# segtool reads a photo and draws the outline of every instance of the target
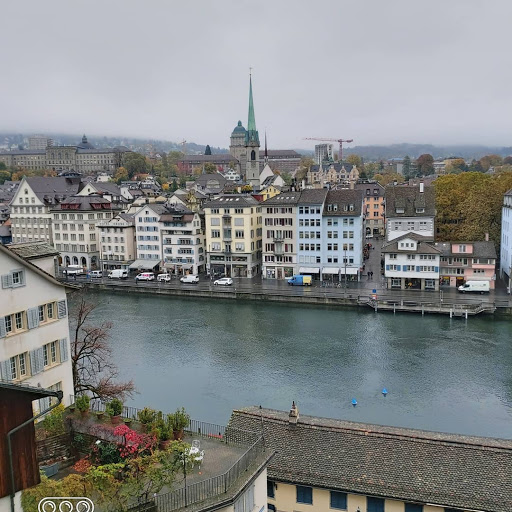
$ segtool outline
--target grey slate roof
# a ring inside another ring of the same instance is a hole
[[[435,216],[435,191],[433,187],[425,186],[422,194],[419,187],[413,186],[386,186],[386,214],[387,218],[411,217],[416,217]],[[416,208],[423,208],[426,210],[422,213],[416,213]],[[404,208],[404,213],[396,213],[396,208]]]
[[[299,204],[309,205],[310,204],[323,204],[327,195],[328,189],[306,189],[301,192],[301,196],[299,200]]]
[[[411,232],[400,236],[393,240],[384,244],[381,250],[382,253],[394,253],[399,252],[404,253],[427,254],[440,254],[441,250],[435,246],[430,237],[424,237],[413,232]],[[408,238],[418,241],[416,251],[411,248],[398,248],[398,242]]]
[[[267,154],[269,158],[269,159],[292,158],[300,159],[301,158],[301,154],[300,154],[294,150],[267,150]],[[262,156],[264,152],[260,150],[260,157]]]
[[[262,202],[261,205],[264,206],[278,206],[293,205],[297,205],[301,196],[301,192],[286,192],[277,195]]]
[[[362,192],[358,190],[342,189],[338,190],[332,190],[328,191],[324,207],[324,215],[333,216],[361,216],[362,210]],[[337,205],[337,210],[328,211],[328,205]],[[353,211],[349,210],[352,205]]]
[[[7,247],[13,252],[26,260],[30,260],[42,258],[50,256],[57,256],[60,254],[52,245],[47,242],[41,241],[34,242],[27,242],[11,244]]]
[[[53,177],[31,177],[26,178],[26,182],[34,192],[39,199],[47,204],[55,204],[67,197],[77,193],[81,184],[79,178]]]
[[[86,211],[96,209],[91,205],[101,205],[101,209],[113,209],[111,201],[102,197],[98,195],[81,196],[75,195],[67,198],[61,201],[61,203],[51,208],[51,211],[63,210],[62,204],[80,205],[76,210],[71,209],[70,212],[77,211]]]
[[[469,257],[495,259],[497,258],[496,249],[494,243],[490,241],[464,242],[451,241],[449,242],[439,242],[432,244],[441,251],[442,256]],[[470,254],[466,253],[452,253],[451,250],[452,244],[466,244],[464,245],[473,244],[473,253]]]
[[[512,508],[512,441],[497,439],[438,433],[419,430],[375,425],[301,415],[296,426],[289,425],[287,412],[249,407],[233,411],[229,425],[237,428],[261,432],[263,427],[266,447],[278,451],[268,466],[268,478],[272,480],[414,502],[489,512],[510,512]]]
[[[261,204],[251,195],[246,195],[228,194],[221,197],[216,198],[204,204],[203,208],[221,207],[224,208],[241,208],[251,206],[257,206]]]
[[[385,196],[385,187],[376,182],[374,183],[359,183],[355,184],[354,189],[362,191],[364,197],[374,197]],[[366,192],[369,190],[369,193]],[[377,190],[377,193],[374,191]]]

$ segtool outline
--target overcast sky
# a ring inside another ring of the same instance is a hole
[[[256,120],[261,142],[266,127],[270,148],[313,148],[314,142],[301,140],[305,137],[354,138],[354,144],[384,144],[404,142],[441,144],[470,143],[512,146],[512,79],[511,0],[179,0],[64,0],[7,0],[1,4],[2,38],[0,93],[0,131],[82,133],[190,141],[228,148],[230,134],[239,119],[247,125],[249,67],[253,67],[253,85]]]

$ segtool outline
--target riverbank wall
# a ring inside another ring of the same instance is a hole
[[[352,290],[343,295],[334,294],[320,291],[315,288],[302,288],[296,293],[286,293],[275,290],[268,291],[240,290],[233,287],[204,289],[192,287],[182,288],[159,286],[146,286],[126,284],[86,282],[81,284],[83,288],[91,290],[127,294],[170,296],[182,298],[202,298],[212,300],[246,300],[298,304],[307,304],[340,308],[363,308],[367,310],[372,309],[376,312],[403,312],[421,314],[439,314],[465,318],[479,314],[512,317],[512,308],[507,300],[497,303],[487,302],[468,304],[462,302],[453,304],[415,301],[412,295],[410,300],[396,299],[388,297],[382,297],[378,300],[372,300],[371,295],[358,295]]]

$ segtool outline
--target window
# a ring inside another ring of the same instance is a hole
[[[23,329],[23,314],[22,312],[19,312],[15,313],[15,320],[16,330],[20,330]]]
[[[9,273],[1,276],[2,284],[2,288],[13,288],[20,287],[25,285],[25,275],[24,270],[17,269],[12,271]]]
[[[296,486],[296,497],[297,503],[311,504],[313,503],[312,496],[312,487],[298,486]]]
[[[379,498],[367,497],[367,512],[384,512],[384,506],[385,500],[381,498]]]
[[[389,254],[389,258],[392,259],[397,259],[397,254]]]
[[[48,319],[54,319],[55,317],[55,312],[54,303],[49,303],[45,306],[47,306],[47,315]]]
[[[42,306],[38,306],[38,314],[39,322],[44,322],[45,320],[45,307],[44,305]]]
[[[267,497],[274,498],[275,498],[275,486],[273,481],[267,480]]]
[[[267,508],[269,512],[277,512],[275,505],[271,504],[267,504]]]
[[[220,219],[218,218],[211,218],[211,226],[220,226]]]
[[[330,492],[330,508],[333,509],[337,509],[346,510],[347,508],[347,494],[343,492],[331,491]]]
[[[403,512],[423,512],[423,505],[415,504],[410,504],[406,503],[405,506],[405,511]]]

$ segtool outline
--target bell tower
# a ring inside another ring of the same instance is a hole
[[[259,189],[260,183],[259,179],[260,171],[260,158],[259,151],[260,145],[258,132],[256,128],[252,88],[252,73],[250,73],[249,105],[248,118],[248,122],[245,137],[246,160],[245,177],[246,181],[251,184],[254,190]]]

